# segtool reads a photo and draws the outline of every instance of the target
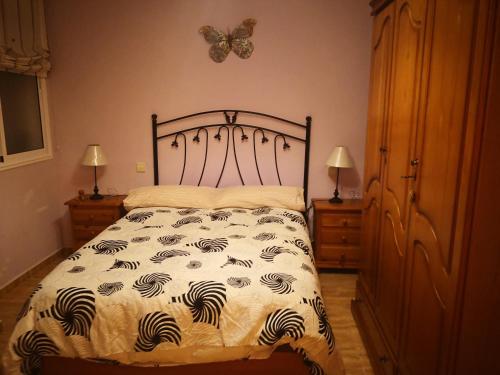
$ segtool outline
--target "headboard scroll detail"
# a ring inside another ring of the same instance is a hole
[[[154,184],[159,185],[159,171],[158,148],[159,142],[168,138],[172,140],[170,146],[176,149],[183,148],[183,164],[179,184],[183,182],[188,154],[188,133],[193,134],[191,141],[198,144],[204,144],[204,156],[202,169],[198,181],[198,187],[201,183],[205,173],[209,147],[209,130],[213,128],[216,132],[213,138],[214,142],[225,142],[225,152],[216,185],[218,187],[224,174],[228,158],[231,142],[232,144],[232,151],[239,179],[242,185],[246,184],[241,172],[237,149],[238,144],[251,140],[252,144],[255,167],[260,184],[264,185],[257,156],[257,143],[266,144],[273,138],[273,149],[275,173],[281,186],[282,180],[279,169],[278,155],[279,143],[282,143],[281,151],[287,151],[291,149],[290,139],[304,144],[304,171],[303,178],[304,198],[307,203],[310,142],[312,120],[311,116],[307,116],[304,124],[264,113],[244,110],[212,110],[210,111],[200,112],[159,122],[157,114],[152,114],[153,155],[154,177]],[[218,113],[223,114],[224,122],[208,123],[189,127],[185,129],[178,129],[170,133],[159,135],[157,130],[161,127],[178,123],[182,120],[212,115]],[[275,121],[280,124],[280,128],[275,129],[260,125],[238,122],[238,114],[243,114]],[[298,129],[303,135],[299,136],[288,131],[292,127]]]

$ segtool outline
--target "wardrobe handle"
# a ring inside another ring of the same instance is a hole
[[[419,159],[414,159],[410,161],[410,165],[413,166],[417,166],[419,163]]]
[[[414,180],[416,179],[416,175],[407,175],[405,176],[401,176],[402,179],[414,179]]]
[[[416,192],[412,191],[410,194],[410,202],[415,202],[416,200]]]
[[[389,358],[388,357],[384,355],[384,356],[379,357],[379,361],[382,363],[384,363],[388,362]]]
[[[388,150],[386,147],[382,146],[379,148],[379,151],[382,153],[386,153]]]

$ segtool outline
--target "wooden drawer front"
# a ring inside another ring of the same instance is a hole
[[[77,240],[90,240],[92,239],[108,227],[106,226],[92,226],[74,225],[73,229],[74,239]]]
[[[87,240],[75,240],[73,245],[73,249],[76,250],[80,249],[82,247],[87,243],[90,241],[86,239]]]
[[[86,209],[72,208],[71,213],[72,219],[74,224],[87,225],[109,225],[113,223],[119,219],[119,215],[118,210],[112,209]]]
[[[350,264],[355,263],[357,264],[359,260],[360,249],[359,247],[341,246],[335,246],[321,245],[317,250],[316,257],[320,260],[324,260],[335,261],[341,263],[348,263]]]
[[[359,228],[361,225],[361,214],[331,213],[324,213],[320,215],[321,226],[338,227],[350,227]]]
[[[349,245],[358,246],[360,243],[360,230],[345,230],[334,228],[322,227],[324,228],[320,228],[320,240],[321,244],[328,244]]]

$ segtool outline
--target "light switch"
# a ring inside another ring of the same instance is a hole
[[[145,173],[146,166],[145,162],[137,162],[136,165],[136,172],[139,173]]]

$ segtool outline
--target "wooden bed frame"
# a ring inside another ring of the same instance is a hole
[[[205,142],[203,166],[198,182],[198,187],[203,179],[208,153],[209,129],[214,128],[218,131],[214,137],[216,142],[225,142],[226,146],[224,157],[216,187],[218,187],[225,170],[228,154],[232,142],[232,154],[235,161],[241,184],[245,186],[245,179],[242,175],[238,160],[237,147],[238,143],[235,139],[235,133],[239,131],[238,137],[242,142],[249,139],[245,132],[251,135],[255,165],[261,185],[264,185],[261,175],[257,154],[258,142],[262,144],[269,142],[266,134],[271,135],[274,145],[274,167],[279,185],[283,185],[279,171],[278,150],[278,142],[281,141],[282,151],[287,151],[292,147],[289,142],[296,142],[305,144],[303,177],[304,199],[307,205],[310,138],[312,118],[308,115],[304,124],[263,113],[244,110],[214,110],[191,114],[165,121],[159,122],[156,114],[152,115],[154,185],[159,185],[159,171],[158,148],[161,141],[171,138],[171,147],[177,148],[182,147],[184,153],[182,173],[180,179],[179,186],[183,183],[188,153],[187,133],[195,143]],[[243,375],[302,375],[309,374],[309,369],[304,362],[302,355],[293,351],[289,345],[284,345],[277,348],[268,359],[245,359],[232,361],[170,366],[147,367],[105,364],[75,358],[53,357],[42,357],[42,374],[53,375],[65,375],[69,373],[73,375],[85,374],[100,375],[150,375],[197,375],[201,373],[208,375],[234,374]],[[276,130],[253,123],[238,123],[238,114],[244,114],[260,119],[273,120],[282,125],[296,128],[304,133],[302,137],[291,134],[287,131]],[[202,124],[162,135],[158,135],[158,128],[176,123],[186,119],[202,117]],[[203,116],[223,115],[223,122],[204,124]]]
[[[80,359],[76,359],[60,357],[43,357],[41,374],[54,375],[147,375],[221,375],[226,374],[249,375],[305,375],[309,374],[309,369],[304,363],[302,356],[295,352],[287,345],[276,349],[268,359],[249,359],[221,362],[216,362],[175,366],[149,367],[104,364],[92,362]]]

